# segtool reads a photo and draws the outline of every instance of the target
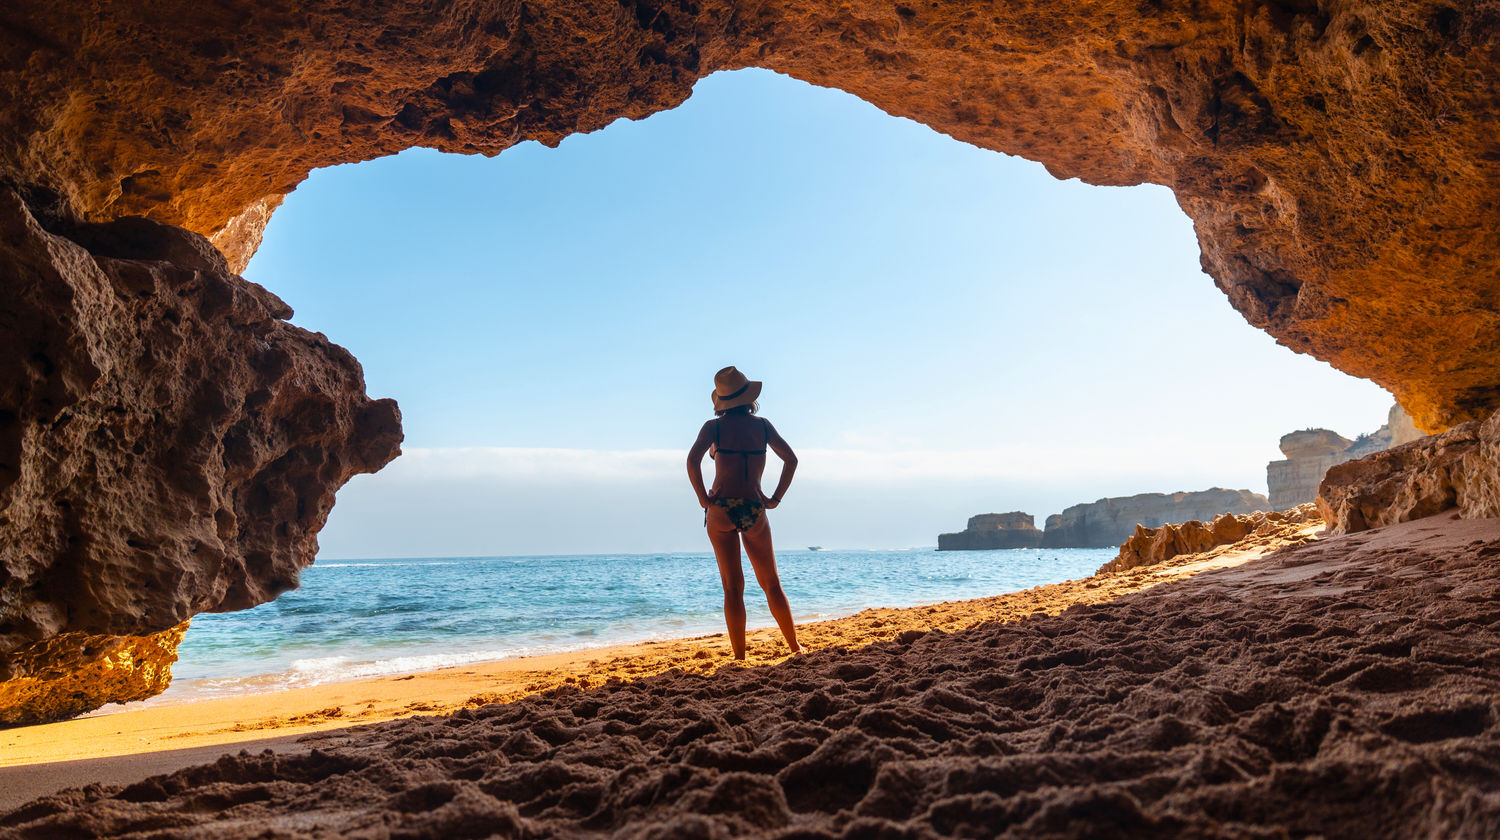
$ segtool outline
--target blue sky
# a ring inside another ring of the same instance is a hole
[[[370,393],[401,401],[410,456],[345,488],[323,537],[324,557],[695,550],[704,541],[680,457],[708,413],[712,372],[729,363],[766,382],[761,409],[803,455],[803,471],[778,519],[785,542],[884,547],[928,544],[978,511],[1024,509],[1042,518],[1068,504],[1108,495],[1225,485],[1264,491],[1264,469],[1284,431],[1322,425],[1349,435],[1379,427],[1391,399],[1383,390],[1286,349],[1245,323],[1200,268],[1191,225],[1165,187],[1103,188],[1054,179],[1038,164],[971,147],[845,95],[760,70],[709,76],[681,108],[567,139],[556,150],[527,142],[491,160],[414,149],[393,157],[314,172],[277,213],[246,276],[279,294],[298,311],[293,321],[348,347],[364,364]],[[582,499],[614,498],[610,513],[589,513]]]

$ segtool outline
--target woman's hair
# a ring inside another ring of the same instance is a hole
[[[731,415],[752,415],[758,413],[758,401],[749,404],[737,406],[727,409],[715,411],[715,415],[719,417]]]

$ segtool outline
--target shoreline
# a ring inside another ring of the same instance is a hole
[[[595,645],[500,657],[482,657],[466,662],[313,682],[303,685],[285,685],[262,688],[228,689],[221,692],[170,696],[171,688],[162,694],[142,700],[110,705],[80,715],[72,720],[110,716],[152,709],[289,692],[359,682],[403,679],[414,676],[452,670],[484,668],[502,663],[530,661],[558,657],[586,658],[616,651],[615,656],[628,655],[631,649],[725,637],[723,630],[696,635],[662,636],[658,638],[624,638]],[[816,614],[793,617],[799,629],[812,625],[849,619],[868,609],[904,610],[999,597],[1017,593],[1009,592],[996,596],[921,603],[899,606],[870,607],[834,615]],[[287,672],[271,672],[230,678],[238,682],[281,677]],[[768,618],[763,626],[749,626],[746,636],[777,630],[775,624]],[[4,743],[4,729],[0,729],[0,744]],[[0,756],[0,768],[6,765]]]
[[[203,762],[245,747],[301,753],[354,727],[425,715],[436,715],[512,701],[559,687],[592,688],[671,672],[706,675],[725,669],[772,664],[790,658],[775,627],[748,632],[747,660],[741,665],[732,662],[724,633],[478,663],[410,674],[376,677],[277,691],[171,703],[0,731],[0,811],[66,787],[95,782],[119,784]],[[1288,543],[1274,536],[1260,541],[1251,540],[1198,555],[1185,555],[1156,565],[1086,577],[996,596],[900,608],[870,608],[846,617],[799,625],[799,639],[811,652],[833,648],[852,649],[932,632],[954,633],[979,625],[1061,613],[1069,607],[1101,603],[1215,569],[1242,565]],[[1320,525],[1299,531],[1299,539],[1310,539]]]
[[[653,553],[654,567],[619,561],[617,555],[559,556],[566,563],[544,566],[541,574],[520,564],[512,571],[502,558],[450,558],[439,561],[313,565],[308,583],[270,608],[225,615],[200,616],[182,639],[171,685],[164,694],[127,704],[129,708],[257,693],[475,665],[499,660],[595,650],[724,632],[722,608],[712,557],[697,552],[671,561]],[[850,616],[869,606],[905,607],[995,595],[1092,574],[1117,551],[1068,549],[962,553],[956,558],[925,550],[830,551],[826,560],[806,551],[783,564],[782,572],[799,625]],[[772,628],[775,623],[754,591],[747,601],[752,627]],[[554,595],[559,576],[576,574],[592,582],[586,586],[567,585]],[[406,580],[423,587],[420,596],[402,588]],[[118,704],[88,714],[119,714]],[[441,566],[439,570],[384,567]],[[543,600],[526,601],[526,591]]]

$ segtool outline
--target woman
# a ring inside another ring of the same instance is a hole
[[[778,507],[790,484],[798,461],[794,453],[767,420],[755,415],[762,385],[730,366],[717,371],[712,397],[716,418],[705,423],[687,457],[688,476],[705,512],[705,525],[717,559],[724,591],[725,616],[734,657],[742,661],[746,654],[746,614],[743,600],[744,580],[740,557],[741,541],[774,617],[793,654],[802,652],[785,594],[779,581],[766,511]],[[767,499],[760,486],[768,448],[784,462],[775,493]],[[710,452],[715,462],[715,479],[711,490],[705,490],[701,459]]]

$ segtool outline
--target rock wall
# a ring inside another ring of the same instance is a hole
[[[1267,464],[1267,480],[1270,504],[1273,509],[1285,510],[1314,501],[1318,494],[1318,488],[1328,469],[1337,464],[1356,459],[1423,437],[1424,433],[1416,427],[1408,414],[1397,403],[1389,410],[1386,424],[1374,431],[1351,441],[1328,429],[1310,429],[1289,433],[1280,439],[1280,448],[1286,459]]]
[[[939,534],[938,550],[974,550],[1028,548],[1037,547],[1042,542],[1043,532],[1035,527],[1032,515],[1017,511],[1003,514],[980,514],[970,518],[963,532]]]
[[[1452,508],[1462,518],[1500,517],[1500,411],[1484,422],[1463,423],[1440,435],[1424,438],[1354,461],[1331,467],[1320,486],[1317,504],[1332,533],[1350,533],[1430,516]]]
[[[1138,525],[1135,531],[1120,547],[1120,552],[1114,560],[1100,568],[1097,573],[1119,572],[1160,563],[1182,555],[1207,553],[1220,546],[1239,545],[1247,549],[1255,547],[1250,537],[1264,538],[1261,542],[1282,547],[1291,544],[1297,532],[1323,523],[1314,504],[1309,503],[1284,512],[1260,511],[1246,515],[1222,514],[1207,523],[1196,520],[1150,528]]]
[[[355,474],[377,470],[399,453],[400,417],[393,401],[366,398],[361,368],[351,355],[325,338],[285,323],[292,311],[273,294],[232,274],[218,251],[199,235],[141,218],[78,224],[37,217],[16,192],[0,189],[0,359],[6,360],[0,390],[0,697],[15,696],[3,681],[24,681],[32,697],[47,695],[37,682],[53,679],[76,685],[56,660],[64,636],[72,652],[119,650],[123,639],[170,632],[198,612],[247,609],[297,585],[300,570],[311,563],[336,489]],[[164,687],[163,654],[130,660],[148,665]],[[102,685],[88,705],[122,698]]]
[[[1125,497],[1104,498],[1092,503],[1074,505],[1048,518],[1042,545],[1048,547],[1116,547],[1134,532],[1138,525],[1154,528],[1170,523],[1191,520],[1212,520],[1221,513],[1241,514],[1269,508],[1265,497],[1247,490],[1231,490],[1213,488],[1204,491],[1142,494]]]

